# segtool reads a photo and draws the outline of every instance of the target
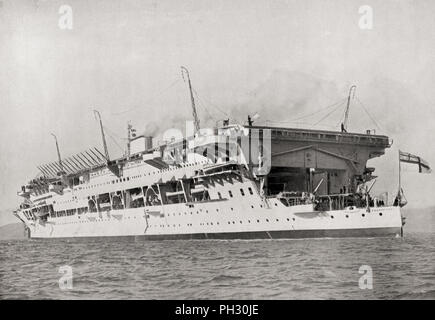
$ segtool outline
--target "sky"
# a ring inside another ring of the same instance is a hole
[[[191,119],[190,97],[180,71],[182,65],[189,69],[197,99],[199,116],[203,125],[212,126],[216,121],[227,117],[242,122],[251,114],[258,112],[260,116],[256,123],[333,130],[337,129],[344,112],[344,106],[326,108],[345,98],[351,85],[357,85],[356,97],[352,100],[349,119],[349,130],[356,132],[375,129],[376,133],[388,135],[394,142],[384,156],[368,163],[376,167],[378,178],[373,192],[397,191],[398,149],[420,155],[435,168],[435,151],[433,137],[435,122],[435,19],[435,2],[431,0],[362,1],[358,0],[291,1],[283,0],[198,0],[176,1],[106,0],[102,1],[0,0],[0,211],[0,224],[15,221],[10,212],[20,201],[16,194],[19,187],[38,173],[36,166],[57,160],[52,132],[57,135],[63,157],[72,155],[93,146],[102,149],[98,125],[91,110],[99,109],[107,130],[110,153],[114,156],[122,153],[128,120],[141,132],[155,126],[159,135],[168,128],[182,126],[186,119]],[[411,207],[435,206],[435,174],[417,174],[406,169],[402,177],[403,187]],[[360,11],[365,4],[371,7],[373,17],[371,27],[367,30],[367,11]],[[71,11],[65,11],[65,4]]]

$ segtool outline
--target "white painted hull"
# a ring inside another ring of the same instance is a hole
[[[161,206],[109,211],[102,213],[77,215],[53,218],[48,218],[47,222],[36,223],[28,225],[31,238],[107,237],[114,236],[143,236],[150,239],[208,239],[283,238],[338,237],[355,236],[377,236],[400,235],[402,226],[400,207],[382,207],[372,208],[368,211],[364,208],[348,210],[321,211],[314,211],[311,205],[304,205],[288,207],[282,205],[277,199],[271,199],[268,206],[260,204],[253,208],[245,203],[244,209],[231,208],[233,201],[219,201],[204,203],[196,203],[189,207],[186,203]]]

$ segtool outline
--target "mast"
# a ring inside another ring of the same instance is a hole
[[[51,133],[55,140],[57,153],[59,166],[60,168],[60,170],[57,174],[62,176],[66,173],[65,172],[62,161],[58,144],[57,138],[55,134]]]
[[[199,133],[200,127],[200,122],[197,114],[194,97],[192,88],[191,83],[189,72],[184,66],[181,66],[182,76],[184,81],[185,81],[184,74],[186,74],[188,82],[192,107],[192,114],[193,112],[195,134],[198,133]]]
[[[400,153],[400,148],[398,151],[398,155],[399,171],[398,179],[399,187],[399,194],[401,190],[401,168]]]
[[[401,152],[402,151],[398,150],[398,155],[399,169],[398,184],[399,184],[398,188],[398,192],[395,200],[395,204],[393,204],[394,206],[396,203],[397,200],[397,206],[404,207],[407,203],[406,197],[404,195],[401,184]]]
[[[98,110],[93,110],[95,115],[97,115],[99,119],[99,121],[101,132],[102,139],[105,155],[106,161],[109,162],[110,160],[109,154],[105,137],[105,135],[102,122],[101,116]]]
[[[402,196],[401,179],[401,168],[400,153],[401,153],[399,148],[398,153],[398,162],[399,166],[398,183],[398,192],[397,194],[398,206],[400,206],[402,200]]]
[[[130,142],[131,138],[131,132],[132,126],[130,122],[128,122],[127,125],[127,157],[130,157],[131,150],[131,146]]]
[[[347,101],[347,106],[346,106],[344,122],[341,124],[341,128],[342,132],[347,132],[348,126],[348,121],[349,113],[350,103],[352,92],[353,90],[353,94],[352,98],[354,98],[355,95],[356,85],[352,85],[350,88]]]
[[[104,131],[101,117],[100,113],[96,110],[93,110],[95,115],[98,116],[100,127],[103,144],[105,156],[104,157],[106,161],[106,166],[115,176],[120,177],[122,173],[121,172],[120,168],[116,162],[117,161],[111,162],[110,159]],[[96,165],[100,162],[97,158],[97,160],[94,159],[95,155],[95,153],[93,158],[88,152],[84,152],[93,160],[89,161],[95,165]]]

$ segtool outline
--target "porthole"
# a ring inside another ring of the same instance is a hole
[[[335,218],[333,217],[335,216],[331,215],[331,219]]]
[[[269,222],[268,218],[267,220],[266,218],[266,222]]]
[[[379,216],[382,216],[382,213],[379,213]]]
[[[295,218],[292,218],[293,221],[295,221]]]
[[[346,218],[349,218],[348,214],[347,216],[346,214]]]
[[[254,207],[252,204],[251,206],[252,210]]]
[[[279,222],[279,219],[276,219],[277,222]]]
[[[231,212],[232,211],[235,209],[231,208]]]
[[[362,214],[362,217],[365,217],[365,214]]]
[[[259,221],[261,220],[257,220],[257,223],[261,222]]]

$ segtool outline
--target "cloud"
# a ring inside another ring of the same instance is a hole
[[[292,71],[281,69],[275,71],[262,83],[249,94],[240,104],[230,106],[230,112],[231,117],[240,121],[245,121],[248,114],[252,115],[256,112],[260,114],[260,118],[258,122],[282,123],[286,121],[290,123],[300,117],[344,98],[339,91],[338,86],[333,82],[299,71]],[[310,121],[314,121],[319,118],[311,117]]]

